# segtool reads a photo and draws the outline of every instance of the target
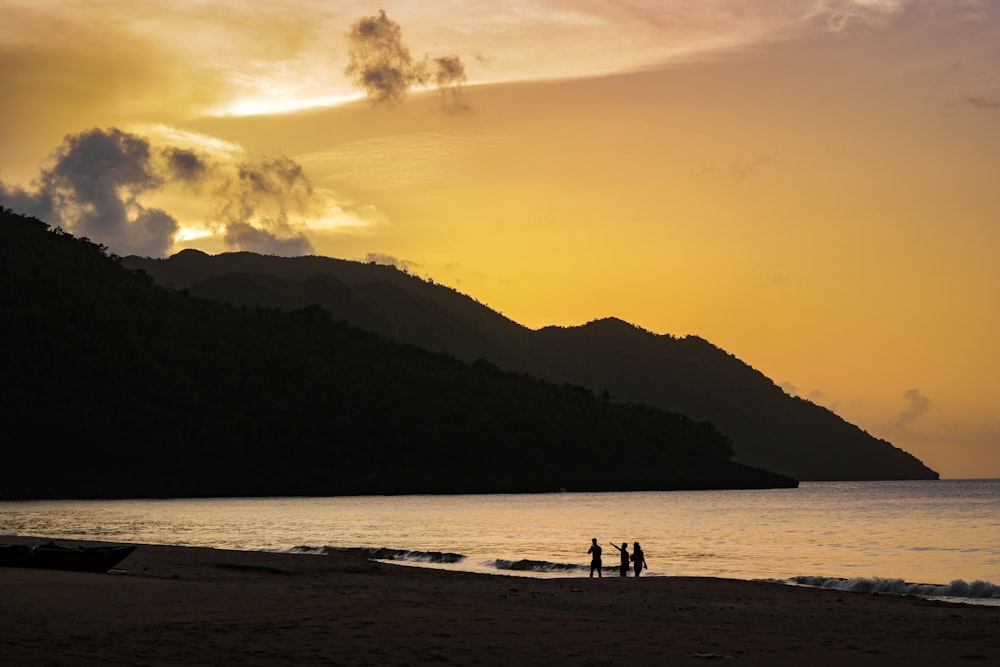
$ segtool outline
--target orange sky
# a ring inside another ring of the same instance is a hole
[[[519,1],[494,10],[460,2],[292,2],[274,11],[229,0],[155,2],[0,0],[0,183],[26,201],[39,193],[42,173],[60,173],[52,151],[89,128],[115,128],[147,138],[152,147],[192,149],[218,166],[200,186],[163,179],[142,187],[116,185],[127,223],[160,208],[174,222],[157,249],[197,247],[213,253],[237,247],[276,252],[296,248],[348,259],[380,258],[459,289],[531,328],[616,316],[656,332],[705,337],[798,394],[913,453],[945,477],[1000,477],[1000,418],[990,399],[1000,367],[1000,308],[992,294],[1000,276],[995,254],[1000,245],[1000,2],[989,0],[641,1],[624,6],[598,1]],[[352,24],[383,9],[416,62],[458,56],[466,77],[463,88],[408,90],[398,104],[372,104],[347,74]],[[285,156],[301,166],[311,188],[307,197],[236,195],[229,185],[240,164],[272,165]],[[122,253],[149,241],[148,235],[88,234]],[[259,235],[226,236],[236,210]]]

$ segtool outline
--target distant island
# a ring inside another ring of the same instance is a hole
[[[316,304],[332,314],[333,318],[390,338],[448,354],[470,363],[484,358],[499,367],[555,382],[580,385],[615,401],[643,403],[715,425],[733,444],[736,461],[803,480],[937,479],[939,475],[909,453],[870,435],[822,406],[787,394],[762,373],[703,339],[654,334],[617,319],[602,319],[577,327],[530,330],[461,293],[388,266],[321,257],[284,258],[241,252],[210,256],[197,250],[185,250],[168,259],[123,258],[123,266],[145,271],[159,283],[198,296],[247,307],[262,306],[293,310]]]
[[[429,350],[354,327],[316,298],[303,305],[227,303],[200,297],[198,288],[160,286],[138,260],[123,261],[103,247],[7,209],[0,209],[0,261],[6,394],[1,412],[7,436],[1,446],[6,473],[0,496],[4,499],[169,497],[662,490],[795,487],[795,478],[732,461],[732,441],[712,424],[562,380],[541,379],[481,356],[469,363],[464,354]],[[432,328],[438,324],[390,282],[371,287]],[[222,281],[256,295],[259,284],[282,291],[285,281],[260,276]],[[339,289],[353,299],[338,280],[319,271],[311,280],[323,294]],[[493,316],[462,296],[470,312]],[[204,256],[183,253],[181,261]]]

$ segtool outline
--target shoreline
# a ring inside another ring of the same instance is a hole
[[[313,547],[299,546],[287,549],[266,549],[231,547],[219,545],[189,545],[213,550],[305,555],[318,557],[359,558],[398,566],[431,569],[446,573],[457,572],[480,574],[487,576],[507,576],[546,579],[566,579],[586,577],[590,567],[585,558],[578,563],[555,562],[534,560],[487,560],[473,566],[465,562],[472,557],[452,552],[411,550],[385,547]],[[646,569],[642,578],[661,577],[774,583],[782,585],[854,593],[866,593],[893,596],[906,596],[961,604],[1000,607],[1000,587],[990,581],[954,579],[948,583],[922,583],[891,577],[854,577],[815,575],[777,576],[753,576],[668,572]],[[0,532],[0,541],[20,540],[27,545],[52,540],[73,544],[145,544],[149,546],[181,546],[167,543],[141,543],[133,541],[103,542],[81,537],[47,537]],[[618,577],[618,565],[604,565],[603,577]]]
[[[767,582],[691,577],[535,578],[504,574],[484,574],[395,565],[346,554],[327,556],[140,544],[115,573],[99,574],[0,567],[0,648],[12,663],[65,665],[132,664],[368,665],[399,664],[701,664],[707,659],[735,659],[746,665],[820,665],[963,664],[970,660],[1000,662],[1000,608],[915,598],[847,592]],[[45,538],[3,537],[2,542],[37,544]]]

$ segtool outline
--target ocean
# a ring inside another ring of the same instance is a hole
[[[586,577],[590,571],[587,551],[594,536],[604,548],[604,576],[618,576],[618,551],[610,545],[640,541],[649,567],[642,576],[689,576],[781,581],[789,584],[918,596],[1000,605],[1000,480],[923,481],[802,483],[798,489],[613,493],[564,493],[516,495],[398,496],[0,502],[0,535],[18,535],[320,554],[333,550],[359,550],[376,558],[425,567],[536,577]]]

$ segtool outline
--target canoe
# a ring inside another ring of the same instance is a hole
[[[78,546],[64,546],[51,542],[33,546],[24,545],[0,545],[0,566],[38,568],[94,572],[106,572],[116,566],[136,549],[135,545],[86,547]]]

